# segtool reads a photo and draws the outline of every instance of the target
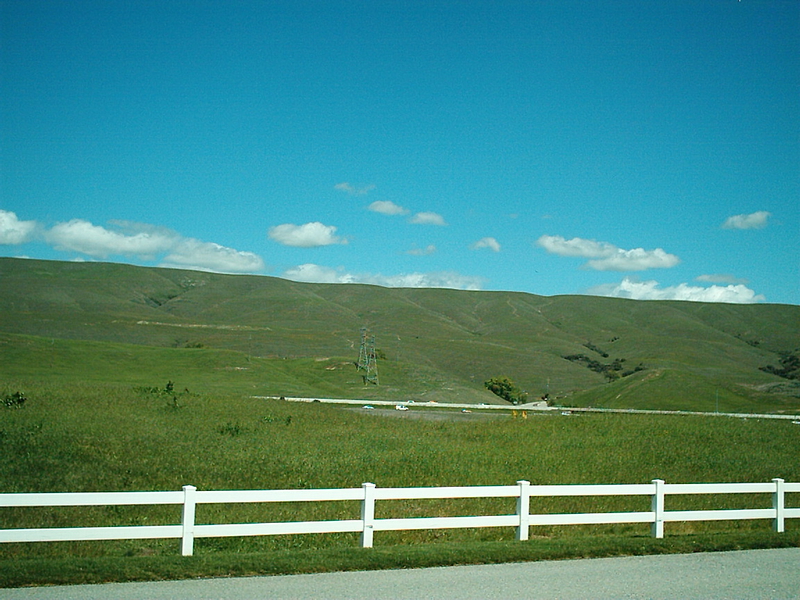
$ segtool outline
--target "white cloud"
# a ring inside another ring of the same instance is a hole
[[[391,216],[408,214],[409,211],[403,207],[398,205],[391,201],[385,200],[383,201],[375,201],[368,206],[368,210],[382,214]]]
[[[384,276],[378,275],[365,277],[363,283],[369,283],[389,287],[428,288],[443,288],[467,290],[481,290],[484,282],[483,278],[472,276],[466,276],[452,271],[444,271],[440,272],[403,274],[394,276]]]
[[[535,242],[549,253],[567,257],[578,257],[591,259],[585,265],[590,268],[601,271],[638,271],[656,268],[670,268],[679,264],[680,260],[677,256],[667,253],[663,249],[647,250],[640,248],[629,250],[624,250],[606,242],[601,242],[579,238],[566,239],[560,236],[543,235]]]
[[[358,187],[354,186],[347,182],[342,182],[334,186],[335,190],[341,191],[350,195],[365,195],[377,187],[374,185],[367,185]]]
[[[430,225],[445,226],[446,222],[442,216],[433,212],[418,212],[410,220],[411,223],[416,224]]]
[[[767,211],[758,211],[753,213],[736,215],[730,217],[722,224],[722,228],[727,229],[738,229],[742,230],[749,229],[761,229],[766,227],[771,213]]]
[[[284,272],[283,277],[294,281],[310,283],[355,283],[353,276],[345,272],[341,269],[336,269],[319,265],[307,263],[292,268]]]
[[[430,243],[426,248],[422,249],[416,248],[408,251],[407,254],[414,256],[425,256],[433,254],[437,251],[436,246]]]
[[[21,221],[14,212],[0,210],[0,245],[17,245],[25,243],[31,240],[37,228],[37,221]]]
[[[550,253],[567,257],[576,257],[591,258],[611,256],[617,248],[611,244],[578,238],[567,240],[561,236],[555,236],[543,235],[538,239],[536,243]]]
[[[73,251],[97,258],[106,258],[112,255],[137,256],[143,258],[151,258],[172,248],[180,237],[176,233],[153,228],[136,232],[131,234],[124,231],[117,231],[94,225],[90,222],[78,218],[65,223],[59,223],[46,232],[44,239],[59,251]]]
[[[375,201],[368,206],[368,210],[382,214],[392,216],[409,214],[409,210],[388,200],[382,201]],[[443,216],[434,212],[418,212],[411,217],[408,221],[413,224],[446,226],[447,224]]]
[[[486,248],[490,249],[495,252],[500,252],[501,247],[495,238],[491,237],[484,237],[471,245],[470,248],[475,250],[480,249]]]
[[[748,279],[738,278],[729,274],[704,274],[695,278],[695,281],[704,283],[723,284],[748,284]]]
[[[334,235],[338,227],[325,225],[320,222],[311,222],[302,225],[284,224],[270,228],[268,233],[269,237],[275,241],[284,245],[296,247],[316,247],[337,244],[347,244],[347,240]]]
[[[643,300],[673,300],[746,304],[766,301],[765,297],[755,292],[742,284],[725,286],[715,285],[708,287],[692,286],[685,283],[664,288],[659,287],[658,282],[654,281],[639,282],[629,278],[625,278],[618,284],[611,284],[592,288],[586,293],[594,295]]]
[[[617,249],[614,254],[605,258],[591,260],[586,263],[590,268],[601,271],[639,271],[657,268],[670,268],[676,266],[680,261],[678,257],[667,253],[661,248],[649,251],[638,248],[630,250]]]
[[[468,290],[481,290],[484,281],[482,278],[463,275],[453,272],[415,273],[403,274],[391,276],[364,273],[360,274],[350,273],[343,270],[312,264],[304,264],[285,271],[283,277],[296,281],[312,283],[355,283],[377,285],[387,287],[433,288],[444,288]]]
[[[255,253],[238,251],[215,243],[204,242],[194,239],[182,239],[176,246],[170,254],[165,257],[162,266],[176,268],[186,268],[196,270],[206,270],[225,273],[250,273],[262,271],[265,267],[263,260]]]
[[[151,261],[158,256],[166,254],[159,266],[229,273],[250,273],[262,271],[265,267],[263,260],[255,253],[238,251],[221,245],[184,237],[169,229],[146,224],[123,221],[110,221],[112,229],[95,225],[82,219],[74,219],[68,222],[57,224],[44,234],[44,239],[57,250],[77,252],[94,258],[105,259],[113,255],[134,256]]]

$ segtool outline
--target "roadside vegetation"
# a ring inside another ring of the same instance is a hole
[[[470,419],[455,411],[452,419],[424,420],[382,417],[360,409],[205,393],[188,388],[178,377],[148,386],[44,385],[28,380],[6,382],[0,392],[4,398],[24,389],[25,406],[0,409],[0,490],[7,492],[176,490],[186,483],[205,489],[355,488],[368,481],[384,487],[512,484],[520,478],[536,484],[643,483],[659,477],[671,483],[800,480],[796,450],[800,445],[800,426],[791,422],[679,416],[564,415]],[[529,542],[515,542],[513,529],[379,532],[373,550],[360,550],[356,534],[197,539],[192,559],[180,558],[178,540],[0,544],[0,587],[33,583],[266,572],[304,572],[344,568],[374,568],[654,552],[684,551],[688,548],[749,547],[798,544],[799,524],[789,519],[786,534],[771,534],[768,521],[667,524],[666,540],[651,540],[648,525],[533,527]],[[63,509],[0,509],[1,528],[129,525],[179,523],[178,507],[90,507]],[[200,505],[197,522],[248,522],[358,518],[359,503],[335,502],[286,505]],[[378,503],[378,517],[486,514],[509,514],[515,509],[509,498]],[[533,499],[531,512],[648,510],[648,498]],[[769,497],[691,497],[670,499],[671,507],[769,507]],[[789,506],[800,506],[800,498],[789,497]]]
[[[506,377],[495,377],[485,381],[484,386],[493,394],[514,405],[525,404],[528,400],[528,394],[522,390],[512,381]]]

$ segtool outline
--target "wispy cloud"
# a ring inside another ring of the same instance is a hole
[[[673,300],[746,304],[766,301],[765,297],[742,284],[725,286],[715,285],[708,287],[694,286],[684,283],[678,285],[661,288],[657,281],[646,281],[642,282],[626,277],[620,283],[597,286],[587,291],[588,295],[593,295],[642,300]]]
[[[748,279],[739,278],[729,274],[704,274],[695,278],[695,281],[703,283],[722,284],[731,284],[736,285],[749,283]]]
[[[471,245],[470,248],[474,250],[483,249],[489,249],[495,252],[500,252],[501,246],[495,238],[491,237],[484,237],[479,240]]]
[[[366,195],[377,187],[374,185],[370,185],[354,186],[347,182],[343,182],[335,185],[333,189],[346,193],[350,195]]]
[[[390,216],[405,215],[409,214],[409,210],[391,201],[386,200],[382,201],[376,201],[370,204],[367,208],[371,211]],[[416,213],[408,219],[408,223],[424,225],[446,226],[447,224],[443,216],[434,212],[423,211]]]
[[[469,290],[481,290],[484,283],[484,279],[472,276],[467,276],[454,272],[413,273],[385,276],[380,274],[358,273],[350,273],[341,268],[337,269],[313,264],[304,264],[285,271],[282,276],[290,280],[313,283],[355,283],[376,285],[388,287],[429,288],[443,288]]]
[[[446,226],[447,224],[444,218],[440,214],[433,212],[418,212],[410,220],[411,223],[416,224],[429,225]]]
[[[670,254],[659,248],[652,250],[647,250],[640,248],[625,250],[606,242],[601,242],[579,238],[566,239],[560,236],[543,235],[537,240],[536,244],[552,254],[565,257],[577,257],[590,259],[585,265],[592,269],[602,271],[639,271],[656,268],[670,268],[679,264],[680,260],[677,256]]]
[[[338,244],[347,244],[347,239],[336,236],[337,227],[326,225],[320,222],[310,222],[302,225],[284,224],[270,228],[268,232],[269,238],[279,243],[287,246],[308,248]]]
[[[758,211],[753,213],[736,215],[728,217],[722,225],[722,229],[736,229],[740,230],[755,229],[762,229],[767,226],[771,213],[767,211]]]
[[[418,248],[414,248],[408,251],[407,250],[407,254],[414,256],[427,256],[435,253],[437,249],[435,245],[431,244],[422,249]]]
[[[382,214],[391,216],[408,214],[410,212],[403,207],[398,205],[391,201],[384,200],[382,201],[375,201],[368,206],[368,210]]]
[[[36,221],[25,221],[19,220],[16,214],[10,211],[0,210],[0,245],[19,245],[30,241],[33,237],[38,225]]]

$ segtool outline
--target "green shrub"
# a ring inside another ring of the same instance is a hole
[[[506,377],[496,377],[487,380],[484,384],[487,389],[496,395],[514,405],[522,404],[527,402],[528,394],[520,389],[513,381]]]
[[[26,396],[21,392],[18,391],[14,393],[6,395],[3,400],[3,405],[7,408],[22,408],[24,404],[27,400]]]

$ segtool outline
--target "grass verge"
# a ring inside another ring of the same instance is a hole
[[[658,539],[642,536],[596,536],[536,539],[525,542],[510,541],[494,542],[418,544],[412,545],[380,547],[370,549],[346,548],[311,549],[252,553],[217,553],[190,557],[166,556],[110,557],[8,560],[0,561],[0,588],[31,586],[91,584],[113,582],[172,580],[198,578],[255,576],[366,570],[405,569],[461,565],[646,555],[795,547],[800,547],[800,532],[739,532],[692,535],[681,535]]]

